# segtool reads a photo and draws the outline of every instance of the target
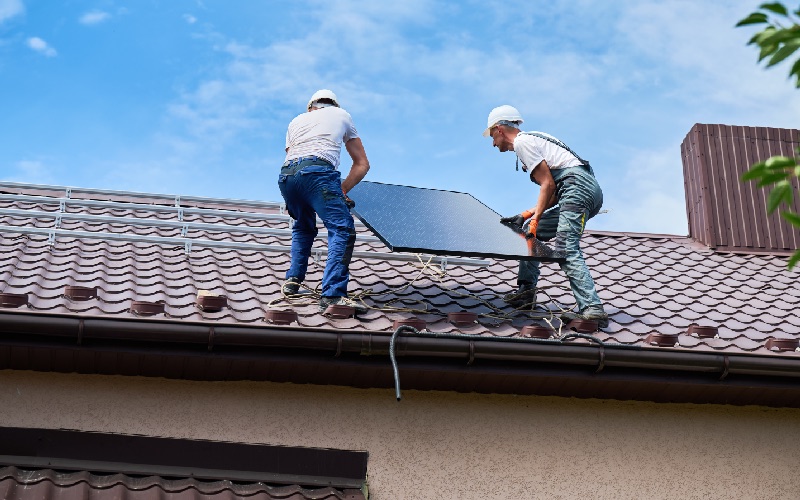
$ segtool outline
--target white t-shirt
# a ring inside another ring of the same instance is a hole
[[[582,165],[582,162],[565,149],[544,139],[531,135],[521,133],[516,136],[514,143],[514,151],[521,162],[527,167],[529,172],[537,166],[544,159],[551,170],[559,169],[574,166]],[[536,133],[558,140],[551,135],[541,132]]]
[[[294,118],[289,124],[286,136],[286,143],[287,153],[285,161],[307,156],[318,156],[330,162],[333,166],[338,168],[342,144],[358,136],[350,114],[340,108],[331,106],[304,113]]]

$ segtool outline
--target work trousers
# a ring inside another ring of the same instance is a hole
[[[287,279],[293,277],[302,282],[305,278],[313,243],[318,233],[316,218],[318,214],[328,232],[328,254],[322,281],[322,296],[331,297],[347,296],[347,290],[349,279],[349,266],[356,237],[353,219],[346,204],[341,186],[341,173],[323,159],[315,157],[307,157],[287,162],[282,168],[277,182],[289,213],[295,220],[292,230],[291,261],[290,267],[286,274]]]
[[[545,212],[537,228],[537,238],[543,241],[548,241],[555,238],[552,245],[555,250],[565,252],[566,261],[559,265],[568,278],[579,312],[590,306],[601,305],[596,288],[580,247],[580,240],[586,221],[597,215],[602,206],[603,200],[602,190],[594,177],[587,168],[579,166],[551,170],[556,186],[558,205]],[[536,261],[520,261],[518,285],[537,286],[540,274],[540,263]]]

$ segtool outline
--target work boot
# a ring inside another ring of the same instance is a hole
[[[352,300],[346,297],[331,297],[321,296],[319,304],[319,311],[323,313],[327,310],[328,307],[332,305],[341,305],[355,308],[355,314],[362,314],[367,312],[368,308],[361,303]]]
[[[283,284],[281,289],[283,294],[287,296],[291,296],[299,294],[300,280],[296,277],[289,277]]]
[[[596,321],[598,325],[598,328],[607,328],[609,324],[608,318],[608,314],[604,312],[603,306],[598,304],[599,305],[592,305],[588,306],[582,311],[578,313],[572,312],[564,313],[561,317],[562,322],[566,324],[575,319]]]
[[[532,309],[536,304],[536,290],[535,286],[528,284],[521,284],[517,290],[504,295],[503,300],[510,305],[518,309],[523,308],[528,309],[528,308]]]

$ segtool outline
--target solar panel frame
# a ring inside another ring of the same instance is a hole
[[[444,255],[489,258],[504,260],[533,260],[545,262],[564,262],[566,257],[538,239],[526,239],[519,228],[512,228],[499,222],[500,215],[468,193],[366,181],[362,181],[347,194],[357,205],[350,211],[392,251]]]

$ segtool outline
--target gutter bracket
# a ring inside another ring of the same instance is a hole
[[[337,331],[337,347],[336,352],[334,356],[335,358],[339,358],[341,356],[343,344],[343,338],[341,333]]]
[[[77,345],[82,345],[83,336],[84,330],[84,320],[80,318],[78,328],[77,342]]]
[[[722,374],[719,379],[720,381],[724,381],[727,377],[729,374],[730,363],[729,358],[726,354],[723,358],[723,370]]]
[[[605,359],[604,346],[600,344],[599,351],[599,362],[597,367],[594,373],[597,374],[601,372],[604,368],[605,363]]]
[[[368,356],[372,355],[372,334],[362,335],[362,342],[360,354]],[[366,346],[364,340],[366,336]]]
[[[208,347],[208,351],[211,352],[213,351],[215,336],[215,331],[214,327],[210,327],[209,330]]]
[[[468,366],[472,365],[475,359],[475,349],[474,340],[469,340],[469,356],[468,360],[467,365]]]

